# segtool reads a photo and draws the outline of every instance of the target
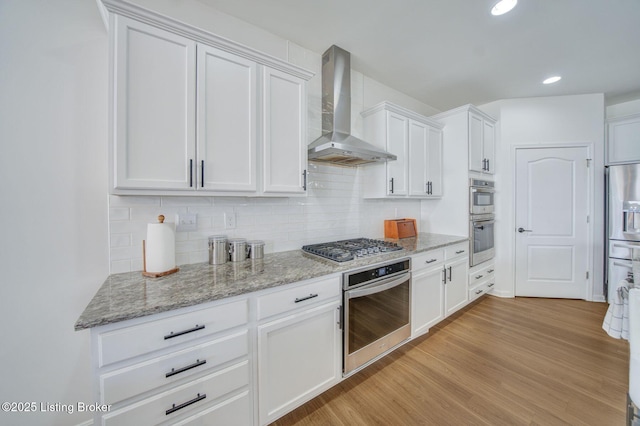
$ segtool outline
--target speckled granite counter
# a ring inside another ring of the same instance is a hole
[[[436,234],[420,233],[418,237],[399,240],[391,240],[401,245],[404,250],[365,258],[338,264],[310,256],[299,250],[268,254],[261,260],[234,262],[214,266],[207,263],[183,265],[178,273],[159,278],[145,278],[138,272],[115,274],[108,277],[75,324],[75,329],[80,330],[172,310],[239,295],[344,271],[411,255],[468,240],[464,237]]]

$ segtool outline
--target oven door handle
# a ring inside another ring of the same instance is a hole
[[[404,274],[399,278],[395,278],[390,281],[384,281],[372,287],[366,286],[356,289],[346,291],[346,296],[347,300],[360,297],[366,296],[388,290],[404,283],[410,278],[410,273]]]
[[[484,225],[494,224],[495,222],[495,220],[491,220],[485,221],[486,220],[477,221],[473,221],[472,219],[473,226],[474,228],[478,228],[483,229]]]

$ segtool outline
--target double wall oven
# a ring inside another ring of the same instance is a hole
[[[470,266],[474,266],[493,258],[495,253],[494,242],[495,233],[494,228],[495,223],[494,208],[494,202],[495,186],[494,182],[476,179],[470,179],[469,199],[470,213],[469,235],[470,239]]]
[[[364,267],[351,269],[343,274],[343,308],[342,313],[343,335],[343,376],[352,374],[409,338],[411,333],[410,315],[411,311],[411,286],[410,259],[405,257],[376,263],[374,259],[381,254],[404,250],[393,242],[360,238],[334,242],[304,246],[303,251],[341,264],[366,257],[372,258],[372,264]]]

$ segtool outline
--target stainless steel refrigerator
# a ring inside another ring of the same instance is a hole
[[[606,189],[607,254],[606,271],[606,293],[609,301],[614,300],[613,295],[617,288],[617,284],[632,272],[632,248],[640,248],[640,164],[621,165],[609,166],[605,169]]]

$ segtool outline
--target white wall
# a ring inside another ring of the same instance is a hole
[[[89,332],[74,332],[74,323],[108,274],[107,215],[106,181],[107,177],[107,35],[94,2],[82,0],[3,0],[0,4],[0,186],[2,236],[0,240],[0,336],[0,363],[2,370],[0,401],[72,404],[91,402],[89,342]],[[76,424],[90,418],[89,413],[64,413],[0,413],[0,425],[61,425]]]
[[[514,195],[515,170],[513,165],[515,158],[515,150],[518,146],[576,144],[590,144],[592,148],[593,196],[593,256],[591,260],[593,267],[593,291],[591,296],[593,300],[603,300],[604,218],[604,187],[603,183],[604,169],[604,98],[602,94],[503,100],[480,106],[482,110],[498,119],[498,140],[496,148],[496,172],[495,177],[497,190],[496,199],[496,218],[499,224],[496,233],[496,294],[509,297],[514,296],[514,238],[516,226],[515,220]]]
[[[635,100],[607,106],[606,111],[606,117],[608,118],[619,117],[632,114],[640,113],[640,99]]]

